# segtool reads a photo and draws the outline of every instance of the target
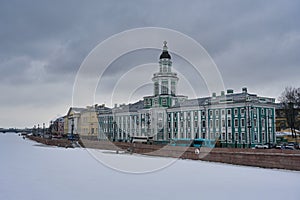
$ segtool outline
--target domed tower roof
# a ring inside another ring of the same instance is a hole
[[[162,43],[164,44],[163,49],[163,51],[161,55],[160,54],[160,59],[171,59],[171,57],[169,53],[168,52],[167,42],[165,41]]]

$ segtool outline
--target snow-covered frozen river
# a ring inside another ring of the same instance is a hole
[[[69,149],[44,146],[10,133],[4,134],[0,133],[0,200],[19,200],[82,199],[149,199],[153,200],[164,199],[179,199],[183,200],[190,199],[249,199],[296,200],[300,199],[300,172],[257,168],[188,160],[178,160],[169,166],[151,173],[132,174],[116,171],[102,164],[93,157],[90,152],[84,149]],[[140,166],[165,162],[170,164],[170,158],[160,158],[130,155],[110,154],[106,152],[106,156],[118,163],[124,162],[137,168]]]

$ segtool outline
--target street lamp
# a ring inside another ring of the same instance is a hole
[[[74,127],[74,117],[72,117],[71,121],[72,119],[71,130],[71,140],[73,143],[73,139],[74,135],[73,137]]]
[[[45,123],[43,123],[43,130],[42,128],[43,137],[46,137],[44,136],[45,134]]]
[[[38,123],[37,133],[40,137],[40,130],[39,132],[40,127],[39,129],[39,125]]]

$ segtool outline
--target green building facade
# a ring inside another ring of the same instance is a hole
[[[132,136],[152,136],[154,140],[166,143],[173,139],[191,139],[200,138],[217,141],[220,146],[229,147],[252,147],[258,144],[273,144],[276,142],[275,135],[275,99],[260,96],[248,93],[247,88],[243,88],[241,92],[235,94],[233,90],[221,91],[219,96],[215,92],[209,97],[190,99],[183,95],[177,95],[177,88],[178,78],[176,73],[172,72],[172,66],[171,57],[169,53],[165,42],[159,60],[159,72],[153,74],[153,95],[144,97],[144,99],[136,103],[116,106],[104,112],[98,112],[99,124],[99,139],[107,139],[117,141],[129,141]]]

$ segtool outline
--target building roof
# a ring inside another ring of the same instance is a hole
[[[80,113],[86,110],[86,108],[71,107],[70,107],[68,111],[67,116],[69,115],[72,110],[75,114],[77,113]]]
[[[266,97],[260,97],[255,94],[251,94],[244,92],[240,93],[234,93],[226,94],[218,96],[206,97],[194,99],[188,99],[181,103],[174,104],[176,105],[170,108],[185,107],[192,107],[199,106],[214,105],[218,104],[235,103],[245,103],[249,102],[256,103],[267,103],[265,104],[271,103],[275,103],[275,99]]]
[[[117,113],[126,112],[135,112],[144,108],[144,101],[142,100],[139,101],[132,104],[122,104],[118,107],[113,108],[113,112]]]
[[[96,109],[97,113],[101,115],[102,114],[111,114],[112,113],[112,109],[107,107],[103,105],[101,106],[97,106]]]
[[[171,57],[169,53],[167,52],[169,51],[163,51],[161,55],[160,54],[160,59],[171,59]]]
[[[183,107],[189,107],[202,106],[206,105],[206,102],[207,104],[210,98],[208,97],[205,98],[189,99],[186,100],[181,103],[177,102],[179,103],[177,103],[173,106],[172,107],[172,108]]]

